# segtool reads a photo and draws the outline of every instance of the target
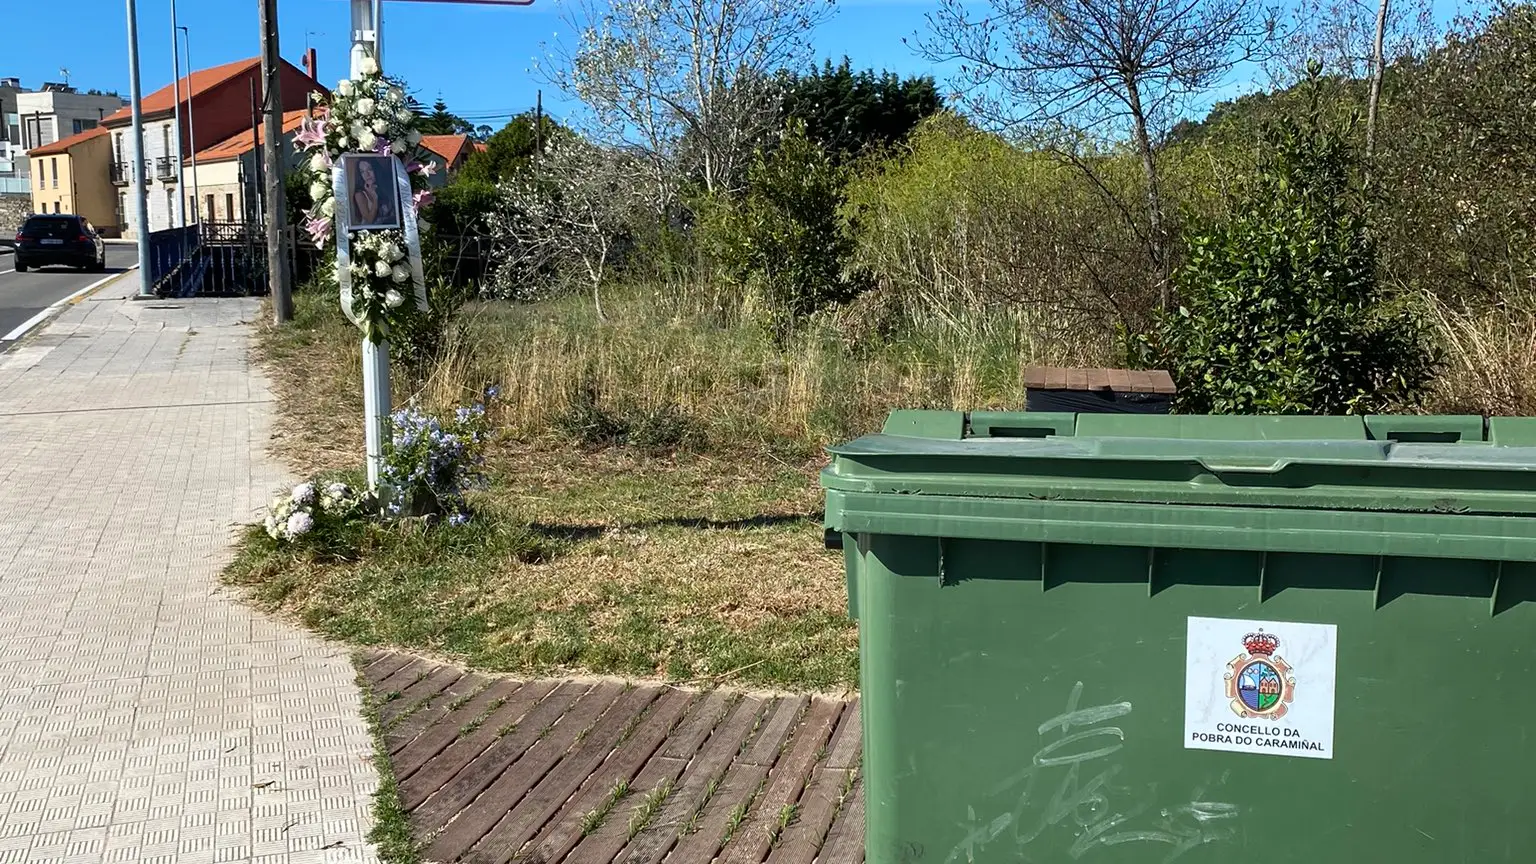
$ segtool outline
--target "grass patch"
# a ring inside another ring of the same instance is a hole
[[[608,326],[587,319],[584,305],[562,301],[534,306],[486,305],[466,309],[437,360],[426,369],[397,368],[394,398],[447,407],[495,382],[504,390],[490,417],[503,434],[487,455],[491,487],[471,500],[479,515],[458,528],[353,526],[321,547],[283,547],[256,531],[249,531],[225,577],[266,610],[293,617],[330,637],[365,645],[391,645],[444,655],[479,668],[522,675],[581,673],[819,690],[853,687],[857,680],[857,634],[847,615],[841,557],[822,548],[818,443],[852,430],[762,405],[753,385],[771,386],[774,399],[805,399],[808,369],[749,330],[671,309],[646,311],[644,298],[629,297]],[[259,330],[260,352],[273,379],[281,416],[277,448],[300,474],[355,469],[362,446],[357,333],[337,312],[333,295],[299,291],[293,326]],[[831,377],[812,388],[830,396]],[[536,356],[544,371],[522,368]],[[675,385],[655,390],[670,375]]]
[[[642,831],[651,821],[659,811],[673,790],[673,781],[669,779],[663,781],[649,792],[631,816],[628,827],[628,839],[632,839]]]
[[[410,825],[407,812],[400,800],[398,784],[389,755],[389,748],[384,740],[378,700],[374,696],[359,668],[357,675],[357,684],[364,700],[364,717],[373,740],[374,749],[373,762],[379,777],[379,785],[373,796],[374,825],[366,839],[377,848],[379,859],[387,864],[418,864],[421,860],[421,848]]]
[[[628,795],[630,789],[629,780],[618,780],[597,808],[583,815],[580,825],[581,834],[583,838],[597,831],[604,823],[609,814],[619,801]]]

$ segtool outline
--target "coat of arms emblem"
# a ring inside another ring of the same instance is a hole
[[[1241,718],[1277,719],[1285,715],[1293,698],[1296,684],[1292,668],[1277,652],[1280,645],[1279,637],[1260,631],[1243,636],[1245,651],[1228,664],[1228,672],[1224,675],[1226,694],[1231,701],[1231,709]]]

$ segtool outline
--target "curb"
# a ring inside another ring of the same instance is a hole
[[[123,277],[137,270],[139,265],[135,264],[119,273],[113,274],[95,282],[50,305],[0,338],[0,343],[14,343],[44,323],[67,306],[76,304],[90,294]]]

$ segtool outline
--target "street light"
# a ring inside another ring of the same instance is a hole
[[[192,182],[192,210],[194,223],[201,225],[199,180],[197,162],[197,148],[195,136],[195,124],[193,108],[193,95],[189,93],[187,105],[189,148],[191,152]],[[190,34],[188,26],[178,26],[185,40],[186,57],[189,80],[189,91],[194,68],[190,56]]]
[[[184,158],[182,143],[185,130],[182,123],[181,96],[181,76],[180,53],[177,49],[177,12],[175,0],[171,0],[170,8],[173,42],[173,75],[174,121],[176,129],[174,156],[177,182],[177,201],[174,215],[177,226],[184,229],[186,225]],[[184,258],[186,254],[186,237],[183,231],[182,242]],[[188,90],[190,99],[191,82],[189,70]],[[171,158],[173,154],[167,153],[166,157]],[[174,214],[167,214],[169,218]]]
[[[133,179],[137,187],[137,204],[136,223],[140,288],[137,296],[141,299],[154,298],[154,293],[150,278],[149,224],[147,210],[146,174],[143,159],[144,150],[141,82],[139,70],[139,54],[136,4],[135,0],[126,0],[127,31],[129,47],[130,98],[132,126]]]

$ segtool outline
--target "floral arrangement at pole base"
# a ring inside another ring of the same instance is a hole
[[[302,227],[321,249],[335,249],[337,209],[348,205],[335,197],[333,169],[346,154],[392,155],[403,160],[412,194],[401,206],[410,210],[409,221],[419,231],[429,226],[416,214],[433,199],[427,181],[433,170],[430,158],[422,149],[417,115],[410,104],[401,81],[384,77],[373,58],[364,58],[357,78],[343,80],[314,107],[314,117],[303,122],[294,143],[310,154],[307,165],[313,206],[307,211]],[[349,240],[347,273],[352,305],[346,311],[372,342],[386,339],[391,328],[416,311],[417,304],[406,303],[413,278],[411,251],[403,230],[355,230]]]
[[[443,518],[452,526],[468,522],[471,515],[466,499],[467,492],[486,483],[481,469],[484,463],[484,450],[490,431],[484,402],[473,405],[459,408],[450,416],[439,416],[428,413],[413,405],[398,410],[392,416],[392,435],[381,472],[381,484],[391,489],[391,497],[382,507],[386,516],[406,517]],[[486,393],[487,400],[497,396],[497,388],[489,388]]]
[[[373,508],[371,498],[340,481],[322,485],[307,481],[296,485],[288,494],[274,498],[264,523],[265,531],[272,539],[282,541],[298,541],[322,528],[327,522],[336,523],[367,516]]]

